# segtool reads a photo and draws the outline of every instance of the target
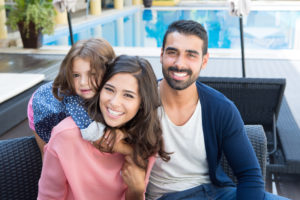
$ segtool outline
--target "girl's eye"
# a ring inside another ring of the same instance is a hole
[[[113,92],[113,89],[109,87],[104,87],[105,90],[109,92]]]
[[[73,74],[73,78],[79,77],[81,75],[77,74]]]

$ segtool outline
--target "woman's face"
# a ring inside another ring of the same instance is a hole
[[[105,84],[100,93],[99,105],[106,124],[112,127],[119,127],[123,125],[133,118],[137,113],[141,103],[141,98],[139,92],[138,82],[134,76],[128,73],[118,73],[109,79]]]

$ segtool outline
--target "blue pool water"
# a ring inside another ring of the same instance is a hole
[[[79,25],[73,26],[74,41],[95,37],[102,37],[109,41],[113,46],[144,47],[161,47],[164,33],[168,25],[175,20],[184,19],[191,19],[199,22],[208,30],[209,41],[208,48],[214,48],[233,49],[240,48],[240,36],[239,21],[238,17],[230,16],[227,10],[208,10],[192,9],[172,10],[150,9],[146,10],[134,8],[119,13],[113,16],[102,17],[96,20]],[[251,11],[249,15],[243,19],[244,39],[246,49],[294,49],[298,45],[299,49],[300,35],[300,11],[262,11]],[[67,28],[59,31],[56,31],[54,35],[44,35],[44,45],[70,45],[69,32]]]

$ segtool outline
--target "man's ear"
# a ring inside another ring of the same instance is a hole
[[[205,69],[208,62],[209,57],[209,53],[206,53],[203,57],[202,63],[201,70]]]
[[[164,51],[162,47],[161,49],[160,60],[161,65],[162,63],[162,59]]]

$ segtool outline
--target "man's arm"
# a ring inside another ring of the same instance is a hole
[[[238,180],[237,187],[237,199],[244,199],[242,200],[251,199],[263,199],[264,195],[264,183],[262,178],[261,171],[259,164],[252,146],[247,136],[242,119],[236,107],[233,104],[232,107],[226,110],[223,120],[224,125],[222,138],[223,150],[229,164],[233,168],[234,173]]]

